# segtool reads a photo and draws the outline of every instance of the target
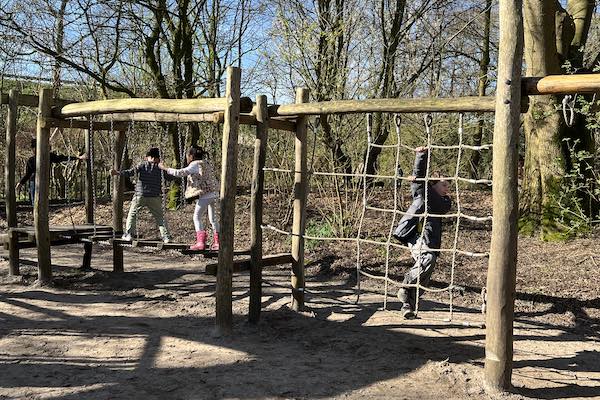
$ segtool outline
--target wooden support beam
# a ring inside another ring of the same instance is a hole
[[[45,88],[40,91],[38,111],[37,130],[36,165],[34,207],[34,221],[38,258],[38,280],[40,284],[46,284],[51,283],[52,279],[49,223],[49,219],[48,215],[49,209],[50,165],[50,147],[49,143],[50,133],[49,125],[46,120],[51,117],[51,113],[53,90]]]
[[[375,99],[355,100],[342,100],[301,104],[289,104],[271,108],[271,117],[283,116],[362,113],[377,112],[406,113],[435,112],[493,112],[495,105],[495,96],[489,96],[481,97],[473,96],[471,97],[447,98]]]
[[[522,0],[514,1],[500,0],[499,6],[500,32],[496,96],[496,109],[493,142],[493,220],[487,283],[485,381],[487,388],[493,391],[507,391],[511,385],[513,349],[513,329],[518,231],[517,227],[518,211],[518,199],[517,180],[521,90],[521,75],[523,48]]]
[[[553,75],[544,77],[526,77],[522,78],[522,93],[525,95],[554,95],[582,93],[600,93],[600,73],[594,74]]]
[[[17,129],[18,105],[20,93],[16,90],[11,90],[9,93],[7,117],[6,120],[6,145],[5,168],[5,200],[7,225],[9,228],[17,226],[16,201],[16,195],[15,191],[16,181],[16,139]]]
[[[228,67],[227,72],[226,99],[225,114],[223,128],[222,155],[221,190],[220,198],[221,210],[221,225],[219,234],[220,238],[220,248],[218,260],[219,266],[216,289],[216,330],[218,334],[229,335],[232,331],[232,278],[234,243],[235,203],[237,173],[238,139],[240,104],[240,92],[241,70],[235,67]]]
[[[6,147],[5,170],[5,196],[6,216],[8,231],[9,269],[9,275],[20,275],[19,262],[19,252],[18,233],[11,230],[17,226],[16,193],[15,187],[16,185],[16,136],[17,130],[18,108],[20,93],[16,90],[10,90],[8,97],[8,107],[6,123]]]
[[[308,146],[307,139],[307,129],[308,117],[304,115],[297,118],[296,126],[295,149],[294,199],[293,208],[292,243],[292,254],[293,258],[291,283],[292,287],[292,310],[301,311],[304,309],[304,291],[305,287],[304,264],[304,238],[306,218],[306,203],[308,191],[308,178],[307,155]],[[296,92],[296,103],[300,105],[309,101],[309,90],[304,88],[298,88]]]
[[[53,116],[61,118],[83,116],[94,114],[129,113],[134,112],[154,112],[182,114],[193,114],[210,113],[224,110],[226,106],[226,98],[174,99],[127,98],[129,99],[117,99],[94,101],[70,104],[53,109]]]
[[[217,118],[217,113],[195,114],[179,114],[156,112],[136,112],[132,113],[118,113],[106,115],[103,115],[102,120],[108,123],[111,119],[115,122],[129,122],[133,121],[140,122],[178,122],[182,123],[197,122],[201,122],[216,123],[215,119]]]
[[[113,212],[112,227],[115,234],[120,236],[123,231],[123,211],[124,189],[124,180],[120,175],[112,176],[112,208]],[[113,168],[118,171],[121,170],[121,163],[125,146],[126,136],[126,132],[123,130],[117,132],[113,150],[115,157],[113,163]],[[118,243],[113,243],[113,272],[124,272],[123,251],[123,247]]]
[[[263,207],[264,173],[269,123],[267,111],[267,98],[263,94],[256,97],[256,119],[257,123],[254,150],[253,173],[251,191],[251,254],[249,316],[250,323],[258,323],[260,317],[262,294],[262,243],[263,237],[262,233]]]
[[[287,264],[291,264],[293,262],[293,258],[291,254],[287,253],[278,254],[270,255],[261,258],[261,265],[264,267]],[[243,259],[241,260],[235,260],[233,263],[233,272],[236,273],[240,272],[251,271],[253,261],[250,259]],[[217,275],[218,271],[218,263],[212,263],[206,265],[205,272],[211,275]]]
[[[18,103],[16,104],[19,106],[38,107],[39,103],[39,96],[37,95],[20,94]],[[58,106],[72,103],[76,102],[74,100],[60,99],[54,99],[53,104]],[[9,104],[10,100],[10,94],[1,93],[0,96],[0,100],[1,104]]]
[[[15,276],[20,275],[20,255],[19,236],[18,232],[14,231],[10,228],[8,230],[8,239],[9,263],[9,275]]]
[[[296,131],[296,125],[294,121],[287,120],[275,118],[269,118],[269,128],[272,129],[294,132]],[[256,125],[258,124],[256,115],[250,114],[240,114],[240,124],[245,125]],[[224,113],[215,113],[215,123],[222,123],[224,119]],[[253,111],[254,113],[257,107]]]

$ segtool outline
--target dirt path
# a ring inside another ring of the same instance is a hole
[[[24,283],[6,277],[6,265],[1,265],[0,306],[0,398],[21,399],[255,399],[259,398],[288,399],[330,398],[335,399],[391,399],[488,398],[482,390],[481,377],[484,353],[484,329],[461,325],[460,321],[477,322],[483,318],[476,307],[458,307],[455,324],[443,322],[445,306],[431,299],[423,301],[425,310],[417,321],[403,321],[397,311],[398,303],[390,297],[388,311],[381,310],[382,297],[375,285],[367,285],[358,307],[349,281],[323,279],[321,275],[312,276],[308,282],[310,311],[299,314],[287,309],[289,269],[269,270],[265,275],[264,310],[259,326],[246,324],[248,276],[235,276],[234,284],[235,336],[225,339],[213,336],[215,278],[201,273],[203,261],[180,256],[176,253],[158,254],[127,251],[125,275],[110,274],[111,254],[107,249],[96,249],[92,272],[84,273],[72,268],[80,263],[81,247],[72,246],[53,251],[57,284],[52,288],[37,288],[30,285],[35,278],[35,267],[23,267]],[[599,343],[590,339],[588,330],[559,326],[535,317],[546,306],[531,307],[531,313],[523,313],[515,329],[515,393],[502,398],[600,398]]]

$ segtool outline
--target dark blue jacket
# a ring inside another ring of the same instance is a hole
[[[394,231],[394,236],[400,240],[407,243],[414,243],[420,236],[418,229],[419,223],[424,217],[415,216],[412,214],[423,214],[425,210],[425,186],[427,186],[427,212],[431,214],[445,214],[451,209],[451,201],[449,196],[441,196],[433,189],[431,184],[425,182],[416,180],[411,185],[411,190],[413,198],[413,202]],[[424,244],[433,249],[439,249],[441,246],[442,222],[442,217],[436,217],[428,216],[423,227],[423,236]],[[416,178],[424,178],[426,174],[427,168],[428,152],[416,152],[413,174]]]

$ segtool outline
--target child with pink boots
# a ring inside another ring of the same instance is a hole
[[[191,201],[196,200],[196,204],[193,217],[196,234],[195,244],[191,245],[190,250],[206,250],[207,233],[204,227],[203,218],[205,213],[208,212],[209,220],[213,230],[213,240],[209,250],[219,250],[219,223],[215,208],[219,198],[219,184],[215,176],[214,170],[212,166],[205,158],[206,152],[200,147],[196,145],[192,145],[188,150],[186,155],[188,166],[181,169],[167,168],[162,163],[158,164],[161,169],[165,170],[167,174],[177,177],[183,177],[187,176],[187,188],[185,192],[185,196],[186,200]]]

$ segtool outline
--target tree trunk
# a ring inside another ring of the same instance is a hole
[[[491,12],[492,0],[486,0],[484,22],[484,32],[482,54],[479,64],[478,91],[478,96],[485,96],[488,85],[488,72],[490,60],[490,40]],[[474,151],[470,161],[470,166],[471,168],[470,175],[472,179],[479,179],[479,165],[481,158],[481,151]],[[477,132],[476,130],[473,143],[476,147],[482,144],[485,122],[483,115],[482,114],[478,120]]]
[[[379,74],[378,97],[384,98],[389,97],[398,97],[398,92],[394,76],[394,72],[396,57],[396,52],[399,45],[400,37],[400,32],[402,25],[406,3],[406,0],[395,0],[395,8],[392,14],[390,30],[387,33],[386,15],[392,10],[386,9],[386,2],[382,1],[380,6],[381,32],[384,41],[381,70]],[[384,144],[389,134],[388,122],[388,118],[380,113],[375,113],[373,120],[373,131],[374,143],[380,145]],[[378,165],[378,158],[382,149],[379,147],[372,147],[369,152],[365,167],[367,175],[376,174]],[[367,183],[371,184],[373,180],[367,178]]]
[[[592,135],[585,127],[584,118],[579,118],[576,127],[567,128],[561,112],[561,100],[555,96],[535,96],[530,99],[530,108],[524,119],[525,147],[524,177],[520,205],[520,228],[523,233],[531,234],[539,231],[543,239],[555,239],[564,237],[564,227],[557,220],[561,207],[557,199],[560,194],[564,194],[563,178],[570,169],[579,165],[573,165],[563,139],[579,140],[577,150],[593,151]],[[573,45],[580,50],[585,43],[589,26],[586,20],[591,17],[591,13],[571,15],[567,12],[554,0],[526,0],[524,4],[525,36],[525,60],[528,76],[543,76],[563,73],[565,64],[576,68],[580,51],[571,52]],[[580,11],[587,10],[588,1],[569,1],[569,9]]]

